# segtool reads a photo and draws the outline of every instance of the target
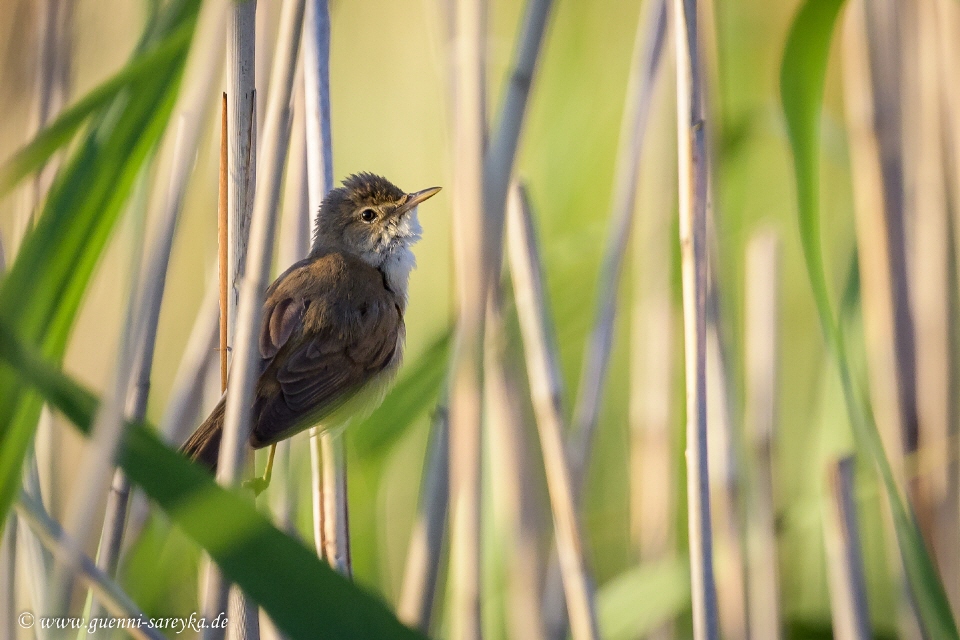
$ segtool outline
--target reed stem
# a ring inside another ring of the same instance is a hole
[[[845,457],[830,465],[829,487],[830,497],[826,504],[825,532],[828,561],[834,636],[839,640],[868,640],[872,637],[869,618],[867,595],[856,505],[854,497],[854,458]]]
[[[517,309],[523,337],[525,358],[545,467],[553,517],[557,549],[572,637],[576,640],[599,637],[592,584],[584,560],[574,486],[563,441],[565,426],[561,411],[562,386],[557,355],[550,346],[548,314],[539,254],[534,236],[532,216],[523,187],[517,187],[511,192],[509,226],[510,237],[509,254]]]
[[[449,417],[446,402],[442,400],[436,407],[432,422],[424,474],[421,486],[417,518],[412,532],[400,595],[397,606],[397,616],[405,623],[426,633],[430,630],[440,566],[443,540],[448,514],[449,480]],[[445,391],[440,398],[447,397]]]
[[[706,350],[706,298],[707,294],[706,207],[708,174],[699,52],[697,6],[696,0],[673,0],[677,72],[678,152],[681,263],[683,297],[687,425],[686,432],[687,498],[694,638],[698,640],[715,640],[719,637],[713,562],[707,445]]]

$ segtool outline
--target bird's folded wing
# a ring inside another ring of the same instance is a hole
[[[348,293],[342,289],[350,283],[335,281],[302,297],[271,296],[265,312],[261,335],[261,355],[270,361],[261,380],[261,391],[268,391],[258,398],[259,418],[254,426],[253,438],[260,443],[269,443],[284,437],[284,432],[301,426],[304,419],[321,420],[338,408],[376,374],[383,370],[394,356],[402,321],[400,313],[391,294],[381,287],[353,286]]]

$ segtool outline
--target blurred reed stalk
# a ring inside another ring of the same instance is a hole
[[[196,39],[185,72],[184,87],[177,110],[180,115],[172,135],[172,151],[169,156],[169,181],[164,191],[158,182],[154,199],[161,202],[146,267],[140,275],[136,305],[133,376],[129,380],[126,396],[125,420],[129,422],[141,422],[146,415],[159,319],[175,232],[193,168],[205,113],[209,104],[208,89],[220,69],[217,60],[222,49],[221,26],[226,10],[226,3],[221,0],[207,3],[201,16]],[[107,503],[97,560],[98,567],[111,577],[116,575],[123,541],[130,495],[130,481],[121,470],[116,470]],[[90,617],[100,617],[101,611],[94,600]]]
[[[881,1],[853,5],[850,20],[862,20],[865,40],[858,65],[855,52],[850,53],[850,69],[864,74],[851,85],[850,92],[858,91],[866,102],[860,115],[869,117],[870,155],[862,154],[863,161],[879,164],[879,170],[869,169],[867,175],[879,176],[881,207],[873,214],[872,237],[865,238],[884,250],[882,267],[886,273],[891,305],[889,309],[896,387],[896,396],[900,433],[900,445],[904,455],[910,456],[917,452],[922,431],[918,406],[916,324],[911,302],[914,295],[909,278],[907,232],[905,217],[906,203],[903,137],[904,125],[901,92],[905,80],[902,67],[903,43],[902,7],[896,1]],[[931,517],[928,497],[919,478],[906,478],[907,496],[927,543],[931,538]],[[862,168],[857,162],[855,172]],[[864,244],[858,237],[858,247]]]
[[[777,420],[778,352],[779,243],[775,231],[763,230],[754,234],[747,247],[746,272],[745,363],[746,397],[745,429],[750,445],[753,481],[748,486],[746,534],[747,540],[747,615],[747,638],[778,640],[781,636],[778,560],[776,541],[773,445]]]
[[[417,517],[412,530],[401,589],[397,605],[397,615],[403,623],[429,634],[432,620],[448,512],[449,482],[449,418],[446,389],[440,393],[441,399],[434,412],[421,485]]]
[[[51,569],[53,565],[53,558],[24,519],[17,517],[18,532],[17,547],[27,570],[22,573],[26,580],[30,603],[34,612],[49,611],[49,589]],[[35,504],[42,506],[39,472],[36,465],[32,465],[24,467],[23,478],[23,492],[32,499]],[[16,514],[15,508],[11,513]]]
[[[518,364],[513,357],[515,345],[511,343],[505,310],[503,286],[491,288],[486,323],[484,377],[487,418],[490,480],[489,485],[492,496],[491,521],[494,541],[490,546],[498,552],[494,559],[496,580],[504,584],[501,612],[508,637],[541,640],[546,639],[541,604],[541,556],[539,548],[542,535],[537,524],[537,496],[531,495],[530,454],[525,432],[525,416],[526,400]]]
[[[854,490],[854,457],[848,456],[829,464],[829,484],[830,498],[825,503],[824,526],[834,637],[840,640],[869,640],[872,636],[870,626],[867,595]]]
[[[956,395],[958,357],[952,335],[958,319],[953,303],[957,266],[945,183],[944,130],[938,72],[939,43],[935,3],[912,0],[902,4],[903,65],[903,122],[912,124],[903,130],[905,192],[910,284],[916,329],[918,409],[921,427],[918,455],[907,468],[922,485],[929,503],[930,539],[938,569],[954,611],[960,611],[960,492],[957,464],[957,435],[958,419]]]
[[[854,0],[847,12],[843,43],[844,65],[844,101],[851,159],[857,240],[871,399],[878,426],[895,473],[906,483],[908,502],[925,534],[929,532],[917,481],[905,478],[904,456],[915,452],[918,444],[918,419],[916,399],[916,367],[912,312],[908,297],[903,216],[903,170],[901,154],[900,63],[898,52],[883,52],[878,49],[900,47],[898,28],[890,14],[895,8],[885,0],[870,10],[862,0]],[[910,601],[898,550],[892,544],[887,555],[899,582],[899,623],[901,635],[907,638],[920,637],[916,613]],[[887,37],[894,39],[882,46],[869,41]]]
[[[551,329],[545,296],[540,255],[536,243],[533,221],[526,194],[521,185],[511,190],[510,199],[509,231],[510,237],[509,252],[516,304],[524,345],[524,350],[531,393],[542,450],[554,524],[554,531],[571,633],[574,639],[599,638],[592,584],[585,565],[576,506],[574,483],[563,440],[565,428],[561,410],[562,386],[557,355],[549,337]]]
[[[169,399],[160,420],[158,429],[165,442],[177,447],[188,437],[190,428],[196,423],[199,416],[204,394],[204,381],[218,351],[218,332],[220,315],[217,302],[219,292],[218,278],[208,278],[207,290],[201,302],[174,378]]]
[[[478,640],[481,636],[480,602],[481,592],[481,452],[484,325],[488,286],[493,276],[487,270],[491,263],[489,225],[485,219],[484,198],[485,88],[486,0],[459,0],[455,6],[454,70],[453,77],[454,112],[453,157],[454,162],[453,237],[458,319],[450,391],[450,467],[451,548],[449,568],[450,635],[461,640]]]
[[[95,534],[94,524],[101,498],[110,491],[114,462],[125,427],[125,402],[130,382],[135,374],[137,347],[140,343],[137,300],[144,245],[147,177],[155,158],[150,158],[140,172],[127,210],[134,227],[130,253],[129,280],[125,288],[126,306],[118,351],[110,383],[96,412],[85,454],[80,463],[74,492],[67,510],[65,531],[70,532],[68,539],[77,546],[65,549],[75,556],[71,562],[70,554],[57,556],[52,575],[49,616],[66,616],[69,612],[79,559]]]
[[[948,232],[948,252],[950,268],[948,273],[949,309],[949,329],[950,377],[954,390],[960,375],[960,306],[958,256],[960,225],[960,92],[953,81],[953,72],[960,63],[960,49],[956,44],[955,34],[960,31],[960,12],[956,6],[942,0],[938,0],[932,4],[936,34],[937,52],[935,63],[942,133],[941,138]],[[949,397],[949,423],[947,455],[947,492],[943,499],[943,507],[938,516],[938,549],[948,549],[950,536],[956,532],[956,520],[950,512],[949,502],[960,511],[960,453],[957,448],[960,436],[960,400],[954,392]],[[941,574],[956,618],[960,613],[960,560],[955,553],[947,552],[942,560],[938,557]],[[951,520],[955,529],[949,529]]]
[[[28,127],[28,139],[32,138],[54,120],[67,103],[71,86],[73,43],[73,18],[75,11],[76,0],[44,0],[34,4],[37,13],[35,97]],[[39,206],[43,201],[61,162],[62,154],[53,155],[27,186],[22,203],[18,210],[12,249],[15,255],[26,233],[32,228],[35,214]]]
[[[596,315],[586,346],[571,431],[567,445],[575,503],[579,506],[604,391],[614,334],[620,280],[629,239],[637,215],[635,207],[641,157],[652,100],[666,36],[667,0],[657,0],[647,4],[639,17],[621,127],[609,232],[598,279]],[[561,573],[555,569],[558,558],[551,556],[545,589],[546,624],[550,638],[562,637],[566,634],[565,605],[561,600],[564,591],[560,583]]]
[[[306,27],[304,31],[304,80],[306,119],[305,124],[307,147],[307,174],[310,212],[318,212],[323,197],[334,187],[329,74],[330,44],[330,21],[329,6],[327,0],[308,0],[306,14]],[[318,434],[315,429],[311,434],[311,444],[315,540],[318,551],[336,570],[349,577],[352,573],[352,567],[349,540],[349,524],[346,457],[342,435],[326,432]],[[311,238],[316,232],[311,221]]]
[[[697,640],[713,640],[718,639],[716,590],[714,581],[708,468],[706,408],[706,298],[707,290],[706,213],[708,162],[705,144],[696,0],[673,0],[677,72],[678,150],[680,232],[683,292],[687,427],[686,431],[687,499],[694,636]]]
[[[718,275],[718,245],[712,219],[712,202],[708,206],[708,256],[706,338],[707,415],[709,450],[709,481],[712,503],[712,523],[717,579],[720,585],[718,591],[719,622],[721,635],[728,640],[745,640],[747,636],[747,559],[744,498],[745,481],[742,458],[743,445],[738,428],[739,420],[730,345],[724,331],[720,298],[722,293]]]
[[[31,138],[43,130],[58,116],[69,100],[72,86],[74,17],[76,0],[47,0],[34,4],[40,15],[38,21],[35,87],[35,100],[28,129]],[[61,513],[61,434],[48,407],[44,405],[26,464],[35,468],[42,468],[40,479],[47,489],[36,494],[53,515]],[[62,162],[63,154],[58,152],[49,159],[31,182],[27,182],[24,197],[15,222],[15,234],[12,247],[13,255],[18,251],[25,235],[30,229]],[[47,592],[46,576],[37,576],[33,579]],[[24,528],[24,536],[34,535]],[[30,548],[38,548],[38,544],[33,541]]]
[[[633,234],[633,262],[628,411],[630,427],[630,515],[631,537],[642,566],[676,557],[678,479],[675,450],[678,442],[674,409],[677,343],[676,314],[671,285],[671,248],[675,241],[672,225],[676,200],[675,116],[672,50],[665,44],[662,72],[665,77],[658,85],[653,98],[650,132],[638,187],[637,207],[647,214],[638,217]],[[674,636],[674,622],[669,621],[647,634],[648,640],[668,640]]]
[[[579,503],[605,386],[614,334],[620,280],[625,256],[634,222],[639,217],[635,205],[640,172],[640,163],[652,101],[666,34],[667,14],[667,0],[655,0],[642,12],[637,31],[621,130],[611,211],[610,229],[604,252],[597,288],[596,314],[585,352],[575,408],[569,453],[576,498]]]
[[[258,342],[264,293],[269,284],[279,199],[290,131],[290,102],[304,15],[304,0],[285,0],[282,6],[277,48],[268,96],[261,160],[250,230],[249,257],[242,280],[237,319],[230,387],[226,393],[225,422],[218,465],[217,480],[225,486],[237,486],[244,471],[252,407],[249,400],[253,395],[259,364]],[[210,580],[204,610],[205,616],[214,617],[222,610],[226,600],[227,583],[218,574]],[[257,617],[255,606],[241,598],[240,619],[231,607],[231,632],[254,634]]]
[[[57,522],[48,515],[40,503],[25,492],[21,492],[16,508],[18,516],[29,525],[47,548],[52,552],[59,562],[74,564],[77,575],[92,591],[110,615],[120,618],[142,618],[147,619],[145,615],[116,582],[98,568],[95,562],[84,554],[76,554],[77,542],[70,539]],[[145,626],[141,628],[131,627],[127,631],[135,638],[151,640],[163,640],[164,636],[157,631]]]

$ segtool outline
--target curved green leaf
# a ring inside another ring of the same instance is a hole
[[[230,581],[239,585],[289,637],[310,640],[320,637],[344,639],[415,639],[424,637],[401,624],[383,603],[338,574],[296,540],[277,529],[258,512],[247,497],[217,485],[209,474],[163,444],[146,423],[128,424],[118,462],[132,480],[156,502],[184,532],[207,551]],[[66,415],[87,436],[98,404],[96,398],[21,344],[7,328],[0,326],[0,358],[10,365],[52,405]]]
[[[841,327],[832,311],[820,241],[819,179],[820,123],[826,70],[832,34],[843,0],[806,0],[794,20],[784,52],[780,77],[781,95],[794,160],[800,233],[808,273],[826,342],[837,364],[847,408],[858,447],[873,460],[883,483],[890,507],[904,568],[925,636],[933,638],[960,638],[945,593],[912,513],[905,506],[888,460],[867,399],[857,391],[846,350]]]

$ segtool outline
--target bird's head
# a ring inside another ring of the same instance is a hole
[[[356,255],[372,266],[381,269],[391,258],[396,259],[408,252],[410,246],[420,239],[422,230],[417,217],[417,205],[440,191],[439,186],[408,194],[384,178],[370,173],[359,173],[344,179],[342,186],[330,191],[322,202],[317,218],[314,252],[333,249]]]

